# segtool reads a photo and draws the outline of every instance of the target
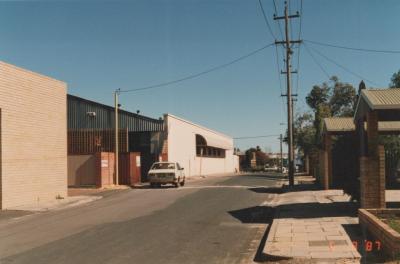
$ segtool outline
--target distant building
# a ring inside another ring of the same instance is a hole
[[[169,161],[179,162],[181,166],[185,168],[185,173],[187,177],[193,176],[226,173],[232,173],[239,170],[239,159],[237,155],[234,155],[233,138],[218,132],[191,122],[179,117],[169,114],[164,114],[165,128],[165,138],[167,142],[167,147],[163,149],[162,156]]]

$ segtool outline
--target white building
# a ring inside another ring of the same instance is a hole
[[[237,155],[234,155],[233,138],[183,119],[169,114],[164,115],[167,148],[163,150],[165,158],[169,161],[177,162],[184,168],[186,177],[208,175],[212,174],[233,173],[239,171],[239,160]]]

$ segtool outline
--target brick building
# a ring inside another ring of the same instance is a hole
[[[0,197],[0,210],[54,199],[58,196],[65,197],[67,193],[67,156],[66,101],[66,83],[2,62],[0,62]]]

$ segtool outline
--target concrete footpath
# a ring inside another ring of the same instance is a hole
[[[353,203],[349,202],[350,197],[346,195],[340,190],[315,191],[299,190],[293,190],[277,195],[272,201],[266,202],[263,205],[276,208],[276,213],[267,238],[263,252],[268,258],[275,259],[308,259],[332,261],[343,260],[349,260],[345,263],[356,263],[362,258],[354,246],[344,227],[348,225],[358,224],[358,220]]]

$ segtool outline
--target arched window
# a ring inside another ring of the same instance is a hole
[[[218,148],[210,146],[207,145],[207,141],[206,140],[202,135],[196,134],[196,155],[200,157],[217,158],[224,158],[225,156],[225,150],[223,149]]]

